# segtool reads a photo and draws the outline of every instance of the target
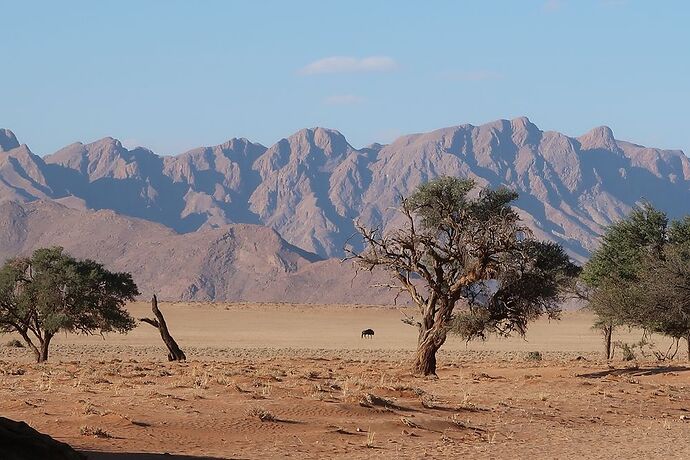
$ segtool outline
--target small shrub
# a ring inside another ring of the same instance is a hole
[[[625,361],[630,361],[635,360],[636,356],[634,352],[634,345],[632,346],[631,347],[628,343],[618,342],[616,344],[621,350],[622,355],[622,359]]]
[[[542,361],[543,357],[542,354],[538,351],[532,351],[527,354],[526,359],[529,361]]]
[[[15,348],[24,348],[24,345],[20,340],[16,339],[12,339],[6,343],[6,347]]]

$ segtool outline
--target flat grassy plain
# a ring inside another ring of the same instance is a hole
[[[398,308],[338,305],[160,303],[171,331],[188,356],[187,363],[168,363],[157,329],[143,323],[128,335],[57,336],[49,362],[37,366],[26,348],[0,347],[0,415],[26,421],[34,427],[76,447],[96,459],[233,458],[441,458],[463,456],[473,458],[690,458],[690,366],[682,349],[675,361],[657,362],[648,356],[626,363],[617,358],[608,363],[600,358],[601,336],[591,328],[592,316],[584,312],[565,312],[560,321],[541,320],[531,325],[526,338],[497,339],[468,343],[452,336],[439,355],[439,380],[412,377],[408,370],[416,339],[416,330],[400,321],[403,314]],[[640,331],[621,330],[614,339],[632,343],[640,339]],[[151,316],[148,303],[130,304],[134,317]],[[360,332],[368,327],[376,331],[374,339],[361,339]],[[544,359],[535,362],[526,358],[529,351],[539,351]],[[656,348],[665,350],[669,341],[654,337]],[[13,336],[0,337],[3,345]]]

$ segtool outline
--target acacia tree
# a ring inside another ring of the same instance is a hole
[[[641,276],[644,272],[644,261],[648,259],[660,260],[666,240],[666,230],[668,223],[667,215],[647,203],[636,208],[625,218],[609,226],[603,235],[601,244],[584,266],[580,278],[589,290],[588,299],[588,306],[596,315],[595,327],[601,328],[604,340],[604,353],[607,359],[612,357],[612,335],[615,328],[622,325],[638,325],[644,327],[640,306],[645,304],[640,287]]]
[[[668,230],[668,241],[659,255],[652,254],[644,260],[639,287],[641,302],[635,310],[633,316],[636,320],[636,324],[650,331],[666,335],[674,339],[677,347],[679,339],[686,339],[688,357],[690,361],[690,217],[686,217],[682,220],[672,222]]]
[[[664,249],[663,259],[650,261],[640,283],[644,303],[638,306],[636,319],[636,323],[648,331],[663,334],[674,339],[677,352],[679,339],[686,339],[688,346],[688,359],[690,359],[690,248],[670,245]]]
[[[91,260],[78,260],[64,253],[61,247],[37,249],[30,257],[9,259],[0,270],[0,332],[17,332],[35,354],[37,362],[47,361],[51,339],[60,331],[80,333],[108,332],[115,331],[123,333],[132,329],[136,323],[124,307],[125,302],[133,300],[139,293],[129,273],[111,273],[100,264]]]
[[[407,293],[419,309],[420,319],[406,318],[402,321],[418,327],[418,346],[413,368],[415,374],[436,375],[436,354],[452,330],[459,332],[468,339],[494,332],[508,334],[513,331],[524,333],[528,321],[546,313],[553,317],[558,315],[558,304],[562,283],[576,275],[577,270],[559,245],[536,241],[509,204],[517,198],[516,193],[503,188],[495,189],[483,188],[474,199],[469,194],[475,187],[474,180],[442,177],[420,186],[411,196],[401,199],[400,211],[404,219],[403,227],[387,233],[356,224],[366,247],[361,253],[350,251],[360,269],[372,270],[380,266],[391,274],[394,283],[387,286]],[[459,301],[465,308],[461,315],[454,312]]]

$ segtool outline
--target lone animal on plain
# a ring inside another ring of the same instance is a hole
[[[372,329],[366,329],[362,331],[361,336],[363,338],[364,338],[368,337],[373,338],[374,334],[374,330]]]

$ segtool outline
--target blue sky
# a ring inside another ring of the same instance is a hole
[[[339,129],[356,148],[375,141],[388,142],[398,135],[469,122],[474,124],[525,115],[540,127],[577,135],[603,123],[612,127],[617,138],[664,148],[680,148],[690,154],[690,37],[690,2],[626,0],[402,1],[175,1],[171,0],[61,1],[0,0],[0,91],[0,126],[11,129],[40,156],[70,143],[114,136],[129,145],[144,145],[161,154],[174,154],[196,146],[217,144],[233,137],[244,137],[269,145],[303,127],[324,126]]]

